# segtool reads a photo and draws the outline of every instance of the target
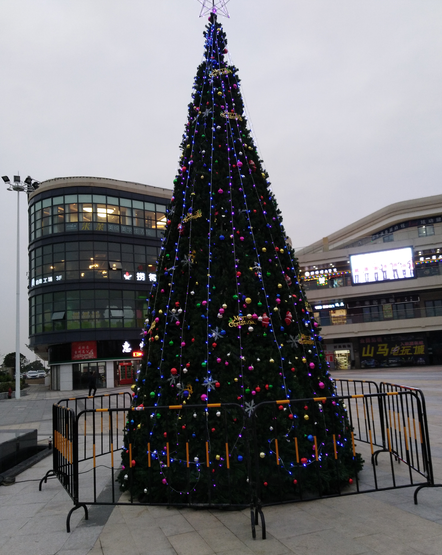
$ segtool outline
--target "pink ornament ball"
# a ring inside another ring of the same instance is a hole
[[[167,485],[167,481],[164,477],[162,480],[162,483],[165,485]]]
[[[204,401],[208,400],[207,399],[207,395],[206,394],[202,394],[201,396],[201,400]]]
[[[312,361],[310,364],[309,362],[309,367],[312,369],[316,368],[315,367],[315,365]]]
[[[324,389],[325,385],[323,382],[319,382],[319,384],[318,384],[321,389]]]

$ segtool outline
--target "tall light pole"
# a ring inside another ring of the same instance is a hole
[[[17,238],[16,249],[17,253],[16,270],[16,349],[15,372],[15,398],[20,400],[20,217],[19,206],[20,192],[30,193],[38,188],[38,182],[33,181],[29,175],[22,183],[20,176],[15,175],[12,183],[7,175],[2,177],[2,178],[6,185],[8,185],[8,191],[17,191]]]

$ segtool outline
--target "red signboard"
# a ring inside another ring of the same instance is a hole
[[[71,360],[80,360],[97,359],[97,341],[88,341],[86,342],[73,342],[71,345]]]

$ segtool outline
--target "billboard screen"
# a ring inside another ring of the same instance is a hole
[[[355,285],[361,284],[400,280],[414,278],[413,247],[406,247],[404,248],[386,250],[369,253],[350,255],[350,260],[352,280]]]

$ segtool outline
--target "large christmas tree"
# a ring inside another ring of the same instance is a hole
[[[237,68],[227,62],[227,39],[215,13],[211,13],[205,33],[205,53],[196,75],[181,147],[182,153],[167,217],[167,226],[158,263],[157,282],[152,291],[143,335],[144,359],[134,390],[134,409],[127,420],[122,472],[119,477],[122,487],[147,502],[182,503],[247,504],[256,493],[265,501],[284,501],[309,490],[328,494],[353,478],[361,466],[360,456],[354,454],[344,405],[336,399],[334,387],[321,346],[321,338],[298,277],[298,264],[283,227],[281,214],[247,124]],[[291,399],[310,399],[302,402],[287,402]]]

